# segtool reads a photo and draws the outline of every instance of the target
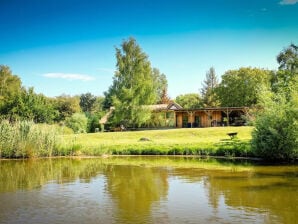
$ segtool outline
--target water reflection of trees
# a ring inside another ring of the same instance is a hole
[[[42,186],[50,181],[53,181],[59,183],[68,183],[80,179],[85,182],[89,182],[91,178],[97,175],[105,166],[101,160],[95,160],[65,159],[37,159],[35,160],[4,160],[0,161],[0,192],[16,191],[21,189],[24,190],[28,190],[42,187]]]
[[[254,167],[247,170],[227,169],[217,169],[220,165],[215,162],[200,161],[199,159],[183,158],[132,158],[88,159],[43,159],[18,161],[8,160],[0,160],[0,192],[16,191],[20,189],[29,189],[39,188],[45,184],[52,181],[56,183],[68,183],[76,181],[90,182],[93,178],[100,174],[106,176],[106,191],[112,198],[117,209],[116,213],[119,219],[132,222],[139,218],[138,222],[147,221],[142,219],[152,219],[151,209],[168,195],[168,177],[172,175],[188,182],[202,182],[206,191],[210,206],[214,211],[219,210],[220,199],[224,199],[226,205],[237,209],[250,210],[257,210],[279,217],[282,223],[291,223],[297,219],[298,210],[297,206],[298,202],[297,192],[298,186],[298,166],[288,167]],[[171,169],[164,168],[171,167]]]
[[[165,169],[149,168],[138,166],[125,166],[116,165],[108,167],[105,173],[107,180],[107,190],[118,206],[117,219],[124,221],[127,223],[133,222],[142,223],[148,222],[152,218],[150,213],[151,213],[154,202],[158,202],[167,195],[168,189],[168,171]]]
[[[205,187],[208,193],[208,196],[210,203],[214,209],[217,209],[220,197],[224,196],[225,204],[234,208],[237,208],[249,211],[254,210],[259,213],[263,213],[265,217],[270,218],[269,222],[280,221],[283,223],[293,223],[293,220],[297,220],[297,214],[298,210],[297,206],[298,202],[297,194],[298,184],[297,179],[294,174],[284,173],[280,170],[270,170],[266,169],[271,173],[264,174],[261,169],[257,169],[253,172],[208,172],[208,179],[205,180]],[[297,170],[292,171],[297,174]]]

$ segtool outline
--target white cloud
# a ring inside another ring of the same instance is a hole
[[[102,68],[97,68],[98,71],[106,72],[107,73],[114,74],[115,73],[115,69],[100,67]]]
[[[50,78],[57,78],[62,79],[73,80],[90,81],[95,80],[95,78],[91,76],[82,74],[78,74],[62,73],[47,73],[42,75],[45,77]]]
[[[293,5],[297,3],[298,1],[298,0],[283,0],[279,2],[279,4],[284,5]]]

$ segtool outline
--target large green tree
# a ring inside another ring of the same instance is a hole
[[[262,95],[263,100],[261,102],[262,110],[258,115],[256,122],[255,129],[253,132],[252,147],[257,156],[272,160],[298,160],[298,100],[298,83],[297,76],[298,60],[297,47],[292,44],[287,48],[280,52],[281,53],[277,56],[277,60],[280,65],[278,71],[274,77],[274,81],[272,86],[273,92],[265,91]]]
[[[90,93],[84,93],[86,94],[81,94],[80,97],[80,102],[79,104],[83,112],[91,113],[94,108],[96,100],[97,100],[96,96],[95,96]]]
[[[58,111],[54,109],[53,105],[49,98],[48,98],[42,94],[36,94],[32,87],[28,89],[22,88],[19,93],[15,95],[13,99],[6,103],[6,106],[2,108],[3,117],[12,121],[17,120],[32,120],[37,123],[52,123],[57,115]]]
[[[199,95],[200,94],[194,93],[190,93],[186,94],[183,94],[176,97],[175,102],[176,102],[180,105],[185,109],[194,109],[201,108],[203,105],[202,101]]]
[[[58,110],[59,113],[57,117],[56,116],[56,121],[63,121],[67,118],[71,116],[75,113],[79,113],[81,110],[79,103],[80,101],[79,97],[77,96],[62,95],[52,99],[55,109]]]
[[[160,72],[157,68],[153,68],[152,73],[154,82],[154,86],[156,87],[157,98],[157,102],[155,103],[167,103],[171,100],[170,99],[168,96],[168,92],[167,94],[168,88],[168,84],[167,79],[165,74],[161,73]]]
[[[152,69],[148,57],[137,43],[135,39],[131,38],[122,42],[121,48],[116,48],[117,70],[113,78],[113,84],[105,95],[108,99],[110,104],[112,104],[115,108],[113,116],[114,125],[122,124],[134,127],[139,126],[146,122],[150,118],[151,112],[144,106],[155,103],[157,98],[157,93],[152,73]]]
[[[206,73],[206,76],[204,81],[202,85],[201,93],[202,97],[202,101],[204,105],[204,107],[216,107],[220,105],[220,103],[219,101],[216,93],[215,90],[218,85],[218,80],[216,75],[215,70],[212,66]]]
[[[288,100],[290,100],[291,95],[294,90],[297,89],[298,77],[298,46],[292,44],[286,48],[278,54],[277,59],[278,64],[279,62],[279,69],[275,74],[272,79],[272,90],[276,93],[280,92],[282,91],[287,99]]]
[[[12,72],[8,66],[0,65],[0,114],[2,117],[6,115],[6,113],[9,109],[13,103],[13,102],[18,94],[19,95],[21,91],[21,81],[19,77],[15,75],[12,74]]]
[[[216,92],[220,100],[221,106],[231,107],[244,106],[252,106],[256,105],[259,101],[261,92],[265,89],[270,88],[270,82],[272,75],[272,71],[262,69],[247,67],[249,68],[241,68],[237,70],[230,70],[226,72],[222,77],[222,81],[216,89]]]

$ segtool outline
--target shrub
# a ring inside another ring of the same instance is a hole
[[[257,118],[256,123],[255,129],[252,134],[252,148],[255,155],[263,158],[269,160],[294,160],[298,158],[298,135],[297,108],[289,103],[285,103],[284,101],[280,101],[275,103],[268,108]]]
[[[74,113],[71,117],[66,119],[66,126],[70,128],[76,133],[86,133],[88,121],[87,117],[82,113]]]

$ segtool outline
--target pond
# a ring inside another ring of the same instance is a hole
[[[254,164],[248,161],[240,161],[208,159],[189,157],[155,157],[150,157],[71,158],[22,160],[0,160],[0,223],[129,223],[297,223],[298,217],[298,165],[280,166]]]

